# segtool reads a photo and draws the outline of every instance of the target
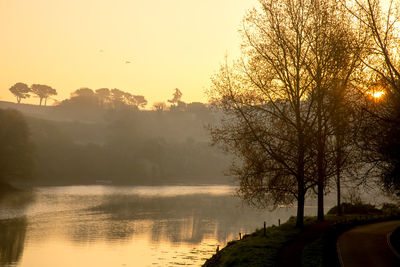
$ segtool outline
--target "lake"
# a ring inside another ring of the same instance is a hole
[[[278,224],[278,218],[283,222],[296,213],[296,207],[282,207],[273,211],[259,210],[243,205],[241,201],[234,196],[235,188],[231,186],[135,186],[123,187],[94,185],[96,186],[79,186],[45,187],[37,188],[27,197],[16,196],[0,203],[0,266],[42,267],[133,266],[201,266],[205,260],[214,254],[218,246],[223,247],[231,240],[238,239],[239,233],[250,233],[263,226],[264,220],[269,225]],[[316,206],[306,206],[305,213],[309,215],[316,215]]]

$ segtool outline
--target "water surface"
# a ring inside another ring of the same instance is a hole
[[[65,187],[42,187],[35,190],[33,200],[20,203],[16,199],[0,204],[0,262],[1,266],[41,267],[132,266],[201,266],[205,260],[215,253],[217,246],[224,247],[228,241],[238,238],[239,233],[251,233],[257,228],[261,228],[265,220],[267,225],[278,224],[278,218],[285,222],[291,215],[295,215],[295,208],[281,208],[274,211],[258,210],[243,205],[240,200],[233,196],[234,187],[228,186],[164,186],[142,187],[138,186],[126,187],[102,186],[67,186]],[[313,216],[316,207],[308,206],[305,213]]]

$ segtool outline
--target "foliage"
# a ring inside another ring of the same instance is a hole
[[[399,152],[400,144],[399,138],[400,130],[400,42],[398,31],[400,24],[400,15],[397,1],[389,0],[385,8],[379,0],[342,0],[342,2],[357,21],[368,29],[368,36],[366,46],[366,53],[362,60],[364,66],[363,73],[360,77],[360,85],[367,89],[365,90],[383,92],[383,97],[369,101],[363,106],[364,116],[362,121],[364,122],[361,129],[361,144],[364,151],[365,161],[373,165],[375,174],[382,177],[382,186],[392,193],[400,192],[400,156]]]
[[[20,103],[22,99],[28,98],[30,97],[29,92],[31,91],[29,87],[24,83],[19,83],[21,82],[14,84],[9,90],[16,96],[18,104],[19,103]]]
[[[115,184],[139,184],[196,183],[224,183],[229,178],[223,178],[223,171],[228,165],[229,157],[209,146],[203,125],[214,116],[208,109],[197,113],[185,111],[179,113],[166,111],[161,114],[154,111],[140,111],[129,109],[109,111],[101,120],[88,122],[71,120],[55,121],[40,119],[28,118],[33,139],[37,145],[38,184],[92,184],[99,180],[110,180]],[[77,108],[78,116],[82,119],[84,110]],[[51,107],[56,111],[61,107]]]
[[[167,108],[166,104],[164,103],[166,102],[157,102],[153,104],[153,109],[159,112],[165,111]]]
[[[323,260],[321,256],[323,255],[323,241],[325,241],[321,238],[319,238],[313,242],[305,247],[303,251],[302,262],[302,266],[307,267],[323,267]]]
[[[391,215],[399,215],[400,213],[400,208],[398,204],[390,203],[383,203],[382,206],[381,211],[382,209],[383,214],[388,216]]]
[[[78,108],[87,110],[92,109],[92,110],[96,109],[99,111],[103,109],[114,109],[131,108],[136,109],[143,108],[147,105],[147,101],[144,96],[138,95],[133,95],[129,93],[115,88],[111,90],[107,88],[101,88],[94,91],[89,88],[80,88],[71,93],[71,98],[65,100],[60,103],[60,107],[67,108]]]
[[[276,258],[281,247],[300,233],[299,229],[295,227],[295,218],[292,219],[278,227],[274,226],[267,228],[266,236],[263,235],[263,230],[258,230],[252,234],[246,236],[241,240],[231,242],[224,248],[210,259],[205,262],[204,267],[208,267],[217,266],[221,267],[232,266],[275,266]]]
[[[168,102],[175,106],[179,104],[180,101],[181,103],[182,92],[177,88],[175,88],[175,93],[174,91],[172,99],[168,100]]]
[[[30,132],[24,118],[19,112],[12,110],[6,110],[0,109],[0,182],[6,183],[15,181],[17,179],[28,179],[33,177],[34,165],[34,147],[30,137]]]
[[[219,125],[211,129],[213,141],[224,149],[236,155],[240,160],[240,164],[234,164],[232,172],[240,181],[239,195],[251,204],[259,206],[285,204],[297,201],[299,226],[302,225],[304,198],[309,189],[318,186],[318,214],[323,220],[323,203],[324,189],[336,162],[332,155],[337,146],[333,144],[335,139],[331,124],[331,116],[342,104],[335,100],[337,95],[345,95],[344,91],[348,89],[347,83],[357,60],[356,49],[350,49],[355,37],[348,26],[349,18],[341,7],[334,1],[284,1],[260,0],[260,8],[251,10],[244,20],[243,35],[243,59],[233,64],[225,64],[217,75],[213,77],[213,85],[210,91],[211,102],[224,111],[225,116]],[[342,134],[336,131],[336,137]]]
[[[377,209],[374,205],[361,203],[354,203],[354,204],[344,202],[341,206],[343,215],[344,214],[366,214],[364,215],[373,214],[382,214],[382,210]],[[337,214],[337,206],[334,206],[329,210],[327,214]]]
[[[50,96],[57,95],[57,91],[53,88],[47,85],[37,84],[32,84],[31,87],[31,92],[39,97],[40,101],[40,105],[42,105],[42,100],[45,99],[45,105],[47,104],[47,100]]]

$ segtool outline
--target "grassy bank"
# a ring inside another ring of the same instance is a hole
[[[274,226],[267,228],[265,236],[263,229],[255,231],[253,234],[245,236],[242,240],[230,241],[225,248],[218,252],[211,258],[207,260],[203,266],[207,267],[216,266],[226,267],[231,266],[284,266],[279,259],[283,258],[291,258],[292,262],[296,263],[301,262],[303,266],[324,267],[340,266],[337,255],[336,244],[339,235],[348,230],[356,226],[375,222],[379,222],[388,220],[399,219],[398,212],[393,212],[393,210],[388,211],[384,206],[381,210],[373,209],[363,210],[365,205],[359,207],[363,212],[355,214],[347,214],[340,217],[333,215],[326,215],[327,222],[321,231],[321,224],[316,222],[316,218],[306,218],[305,226],[302,230],[295,227],[295,218],[292,218],[287,222],[278,227]],[[391,242],[400,252],[400,229],[397,229],[392,237],[397,239]],[[297,257],[295,252],[298,252],[299,246],[293,246],[292,252],[290,249],[295,242],[303,244]],[[306,240],[309,236],[310,232],[319,234],[313,236],[312,240]]]
[[[266,229],[266,233],[264,236],[264,230],[262,229],[256,231],[250,235],[246,235],[240,240],[232,241],[227,244],[227,246],[205,262],[204,267],[219,266],[223,267],[232,266],[272,266],[274,265],[280,249],[288,242],[297,236],[301,231],[300,229],[295,227],[295,218],[292,218],[280,226],[271,226]],[[307,217],[305,224],[308,224],[313,220]]]

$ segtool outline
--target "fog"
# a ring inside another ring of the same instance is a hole
[[[38,106],[0,102],[0,108],[11,108],[19,110],[24,116],[30,131],[32,140],[36,147],[36,167],[34,179],[28,182],[37,185],[63,185],[104,183],[118,185],[130,184],[135,185],[172,184],[219,184],[231,182],[223,173],[229,168],[230,158],[215,148],[210,146],[207,125],[216,121],[216,114],[212,112],[203,104],[199,103],[185,104],[185,108],[177,108],[169,110],[141,110],[124,105],[119,108],[111,108],[89,105],[85,103],[67,101],[55,106]]]

